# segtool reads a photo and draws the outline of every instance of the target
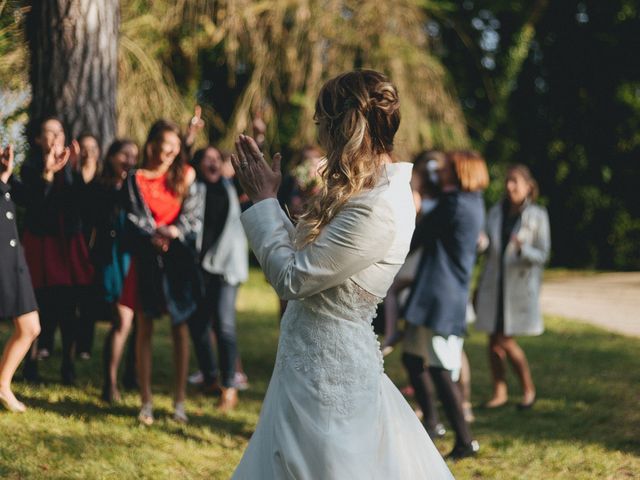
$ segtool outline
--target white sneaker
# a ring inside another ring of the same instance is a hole
[[[191,385],[200,385],[204,383],[204,377],[201,371],[196,371],[188,377],[188,383]]]
[[[137,419],[143,424],[147,426],[151,426],[154,422],[153,410],[153,406],[151,402],[148,402],[143,404]]]
[[[45,360],[49,358],[50,357],[50,353],[48,349],[44,348],[38,350],[36,356],[38,360]]]
[[[181,401],[174,404],[174,411],[173,418],[176,422],[184,424],[188,423],[189,420],[185,410],[185,402]]]
[[[234,377],[234,386],[237,390],[241,391],[245,391],[250,388],[247,375],[242,372],[236,371]]]

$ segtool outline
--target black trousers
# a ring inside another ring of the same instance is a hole
[[[79,318],[77,313],[78,297],[80,290],[76,287],[66,286],[40,288],[35,292],[39,307],[39,311],[42,327],[42,331],[38,341],[38,348],[46,348],[53,352],[53,336],[56,326],[59,324],[62,338],[62,362],[61,369],[63,374],[73,372],[73,363],[74,351],[79,325]]]
[[[199,368],[203,373],[205,384],[211,384],[218,381],[218,369],[211,341],[211,329],[215,333],[217,342],[221,382],[224,387],[234,387],[235,366],[237,355],[236,320],[236,300],[238,287],[225,282],[223,276],[202,272],[203,277],[204,293],[196,311],[189,320],[188,324]]]
[[[92,353],[95,335],[95,325],[98,320],[107,320],[111,318],[112,306],[106,302],[101,294],[99,287],[95,285],[79,287],[80,291],[78,298],[78,307],[79,321],[78,325],[76,351],[78,353]]]
[[[456,435],[456,446],[469,446],[473,439],[469,425],[464,418],[462,406],[462,393],[458,385],[452,380],[450,371],[437,367],[430,367],[426,368],[422,357],[405,353],[403,357],[403,362],[409,374],[410,381],[415,391],[416,398],[424,414],[424,424],[427,430],[433,429],[438,422],[437,409],[435,403],[434,386],[450,424]]]

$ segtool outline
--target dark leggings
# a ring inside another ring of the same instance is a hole
[[[36,295],[39,307],[40,316],[43,327],[41,336],[38,341],[38,348],[46,348],[53,351],[53,336],[56,325],[60,325],[62,340],[62,362],[61,369],[63,373],[73,372],[73,362],[74,348],[79,326],[77,311],[78,289],[74,287],[61,287],[40,288],[36,291]],[[44,344],[41,343],[40,338]]]
[[[108,304],[101,298],[99,288],[93,285],[81,288],[78,305],[79,317],[80,317],[78,326],[76,351],[79,353],[92,353],[95,334],[95,327],[96,321],[100,319],[109,318],[107,310]]]
[[[197,311],[190,319],[188,324],[198,364],[206,384],[215,383],[218,379],[218,370],[211,341],[211,329],[215,332],[217,342],[222,386],[227,387],[234,387],[234,379],[237,354],[236,327],[236,299],[238,287],[225,282],[223,276],[203,272],[204,287],[204,295],[199,303]]]
[[[409,374],[410,381],[415,391],[416,398],[424,414],[424,425],[428,430],[433,429],[438,422],[438,417],[434,399],[434,385],[449,421],[456,435],[456,445],[467,446],[471,444],[473,438],[468,424],[465,420],[462,408],[462,394],[457,384],[452,380],[450,371],[437,367],[425,368],[423,357],[405,353],[403,357],[403,362]]]

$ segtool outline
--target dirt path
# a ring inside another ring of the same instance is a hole
[[[570,275],[566,277],[554,278],[544,282],[541,297],[542,310],[546,314],[557,315],[586,322],[616,332],[634,336],[640,336],[640,271],[631,273],[611,273],[576,275]]]

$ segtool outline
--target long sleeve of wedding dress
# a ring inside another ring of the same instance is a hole
[[[304,298],[337,285],[371,265],[383,259],[393,240],[393,236],[379,234],[394,229],[393,211],[387,204],[380,202],[375,210],[369,205],[355,201],[349,202],[322,232],[316,240],[299,251],[295,250],[288,226],[289,220],[279,214],[280,207],[277,199],[267,199],[256,204],[243,215],[243,223],[254,252],[259,261],[268,280],[282,299],[289,300]]]
[[[452,479],[452,475],[411,408],[385,374],[378,342],[371,325],[376,309],[405,258],[414,226],[415,212],[409,186],[411,164],[386,165],[386,175],[376,187],[350,200],[312,243],[299,250],[294,247],[294,229],[274,199],[262,200],[243,213],[242,220],[249,241],[268,279],[280,297],[290,300],[282,320],[276,363],[263,405],[257,428],[232,478],[246,480],[296,479],[301,480],[379,480]]]

